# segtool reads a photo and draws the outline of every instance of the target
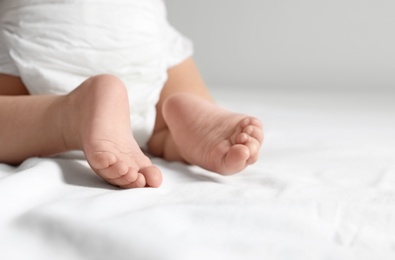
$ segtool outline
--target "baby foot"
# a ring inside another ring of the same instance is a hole
[[[148,186],[153,187],[159,187],[162,181],[162,176],[160,171],[157,167],[153,166],[150,160],[144,154],[133,137],[130,123],[129,108],[128,100],[126,90],[121,81],[114,77],[109,75],[102,75],[91,78],[86,81],[69,95],[72,109],[74,108],[70,122],[73,122],[70,127],[70,135],[65,139],[68,144],[77,149],[81,148],[84,152],[88,162],[92,169],[101,177],[112,184],[124,188],[135,188]]]
[[[259,120],[253,117],[243,115],[230,112],[221,108],[214,104],[199,97],[187,94],[176,94],[167,99],[163,107],[163,114],[178,152],[185,161],[202,167],[208,170],[226,175],[238,172],[245,168],[248,165],[257,161],[261,144],[263,140],[263,133],[262,126]]]
[[[150,160],[140,151],[136,142],[134,145],[119,145],[115,142],[111,141],[98,139],[98,140],[91,142],[86,142],[84,150],[89,164],[96,173],[111,184],[124,188],[138,188],[147,186],[154,187],[160,186],[162,177],[159,169],[151,164]],[[133,143],[133,140],[129,140],[128,144]],[[136,147],[139,149],[134,149]]]

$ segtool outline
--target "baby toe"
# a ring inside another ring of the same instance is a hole
[[[225,156],[222,161],[222,165],[216,169],[216,172],[221,173],[219,174],[227,175],[235,173],[240,171],[245,168],[246,164],[246,162],[250,156],[250,151],[245,145],[237,144],[231,147]]]
[[[135,181],[127,183],[120,185],[117,186],[121,186],[119,187],[127,189],[132,188],[142,188],[146,186],[146,181],[144,176],[140,173],[137,174],[137,179]]]
[[[131,183],[128,179],[124,178],[121,177],[121,178],[110,180],[106,180],[113,185],[123,188],[124,186],[129,184]]]
[[[251,124],[251,122],[252,118],[248,117],[244,118],[240,123],[240,125],[243,129],[244,128],[249,125]]]
[[[91,154],[86,154],[87,159],[92,168],[95,169],[100,170],[105,169],[109,167],[117,162],[117,158],[113,153],[109,152],[95,152]]]
[[[263,128],[263,124],[262,123],[259,119],[255,118],[252,118],[251,120],[251,124],[257,127],[262,128]]]
[[[259,127],[251,125],[248,125],[243,128],[241,133],[239,133],[236,137],[236,143],[241,144],[246,144],[246,143],[251,141],[250,139],[252,138],[256,140],[259,144],[262,142],[263,138],[263,133],[261,129]]]
[[[259,141],[257,139],[253,138],[249,138],[249,141],[244,144],[248,147],[248,148],[250,152],[250,157],[252,157],[258,154],[259,154],[260,149],[261,145]]]
[[[121,177],[127,174],[129,170],[129,168],[127,164],[123,162],[119,162],[114,164],[109,167],[104,169],[98,170],[98,174],[102,177],[107,180],[116,179]]]
[[[263,133],[262,128],[254,125],[249,125],[243,129],[243,132],[247,133],[250,136],[255,139],[260,143],[264,142],[263,141]]]
[[[249,135],[246,133],[243,132],[239,134],[236,137],[236,142],[234,143],[239,144],[243,144],[247,142],[248,142],[249,138]]]
[[[154,166],[149,166],[144,168],[143,167],[140,171],[144,176],[146,181],[146,185],[150,187],[158,187],[161,185],[162,181],[162,175],[159,169],[160,168],[158,168]]]

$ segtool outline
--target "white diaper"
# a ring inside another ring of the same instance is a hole
[[[152,133],[155,120],[155,106],[159,98],[160,92],[167,78],[167,69],[181,62],[192,54],[192,44],[168,24],[163,0],[85,0],[81,1],[69,0],[0,0],[0,72],[20,76],[31,94],[64,94],[70,92],[90,76],[106,73],[115,75],[122,79],[128,89],[133,133],[140,146],[144,146]]]

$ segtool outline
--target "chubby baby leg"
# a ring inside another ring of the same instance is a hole
[[[44,157],[72,150],[83,150],[90,165],[97,174],[110,183],[124,188],[143,187],[147,186],[154,187],[159,187],[163,179],[160,170],[151,164],[150,160],[144,155],[133,137],[130,122],[128,98],[125,88],[121,81],[110,75],[101,75],[90,78],[68,95],[28,95],[20,79],[5,75],[0,75],[0,162],[12,164],[17,164],[31,157]]]
[[[148,157],[144,155],[133,137],[131,128],[128,98],[126,90],[122,82],[116,77],[109,75],[100,75],[89,79],[68,95],[67,104],[71,109],[67,115],[66,121],[69,122],[64,133],[65,142],[69,149],[82,149],[91,167],[97,174],[110,183],[125,188],[148,187],[159,187],[162,181],[162,176],[160,170],[152,164]]]

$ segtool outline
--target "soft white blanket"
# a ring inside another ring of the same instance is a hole
[[[94,174],[79,153],[53,158],[31,158],[17,168],[0,163],[0,259],[96,259],[156,259],[167,260],[202,259],[377,259],[395,259],[395,116],[395,105],[391,103],[395,93],[345,93],[341,92],[313,93],[276,93],[257,90],[250,94],[222,89],[215,93],[220,104],[232,109],[255,115],[264,122],[266,137],[259,162],[237,175],[225,177],[191,166],[152,159],[163,170],[164,182],[160,188],[121,190],[107,184]]]

